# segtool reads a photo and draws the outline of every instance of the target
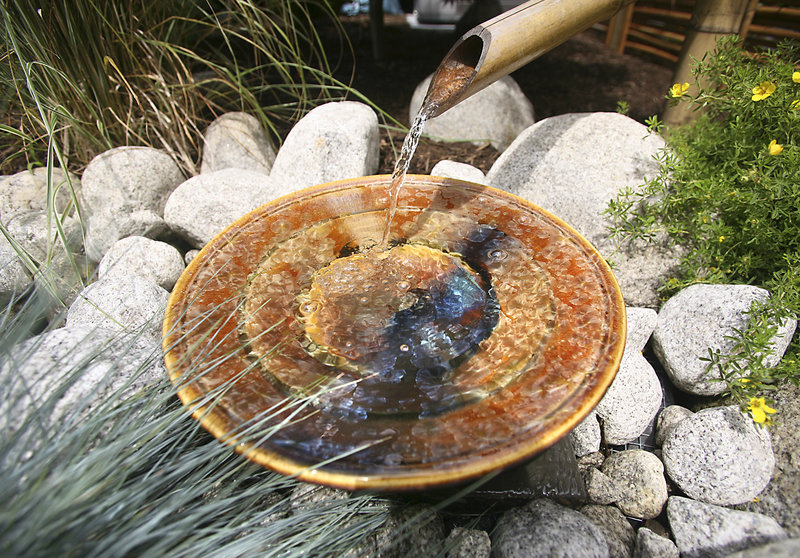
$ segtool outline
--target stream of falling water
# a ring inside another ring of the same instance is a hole
[[[412,158],[415,152],[425,124],[448,99],[465,88],[474,75],[474,68],[453,60],[444,64],[433,78],[433,83],[422,104],[403,143],[400,156],[397,161],[393,171],[390,189],[390,198],[386,221],[380,247],[387,248],[390,235],[391,225],[396,213],[399,196]]]
[[[436,108],[435,104],[425,102],[418,112],[410,129],[404,140],[400,155],[394,168],[390,188],[390,198],[386,221],[380,246],[386,248],[389,240],[391,225],[397,209],[398,198],[413,156],[426,123]]]

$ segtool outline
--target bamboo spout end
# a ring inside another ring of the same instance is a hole
[[[500,78],[512,72],[598,21],[608,18],[621,8],[635,0],[530,0],[485,22],[468,32],[457,42],[444,59],[435,73],[423,104],[423,109],[429,117],[438,116],[459,102],[478,92]]]
[[[488,47],[488,39],[481,34],[482,28],[478,26],[464,35],[453,47],[439,66],[433,76],[423,104],[431,117],[438,116],[473,93],[470,89]]]

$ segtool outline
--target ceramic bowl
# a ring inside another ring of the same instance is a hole
[[[209,432],[258,464],[301,480],[352,490],[401,491],[459,483],[527,460],[569,433],[599,402],[619,368],[626,335],[625,308],[618,285],[606,262],[588,242],[562,220],[520,198],[486,186],[445,178],[410,175],[402,188],[388,238],[382,241],[387,219],[390,176],[371,176],[325,184],[284,196],[249,213],[221,232],[192,260],[172,292],[163,325],[167,369],[183,403]]]

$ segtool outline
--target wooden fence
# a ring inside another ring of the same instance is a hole
[[[595,27],[605,33],[607,45],[618,53],[645,53],[670,66],[677,62],[689,25],[695,0],[637,0],[634,4],[628,5],[609,21]],[[800,0],[751,0],[739,32],[744,39],[746,48],[770,47],[787,38],[800,39]]]

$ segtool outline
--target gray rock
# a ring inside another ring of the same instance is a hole
[[[733,510],[673,495],[667,503],[667,514],[671,530],[682,558],[713,558],[725,556],[736,551],[787,538],[785,532],[773,519],[760,514]]]
[[[444,526],[441,518],[434,509],[426,506],[416,505],[393,509],[386,500],[378,500],[370,502],[372,518],[382,518],[382,523],[377,524],[373,521],[370,526],[372,530],[354,547],[343,554],[341,558],[402,558],[413,555],[426,556],[435,554],[434,548],[439,548],[444,539]],[[317,518],[328,509],[332,509],[353,496],[348,491],[305,483],[299,483],[288,496],[289,506],[297,521],[302,521],[305,514]],[[359,514],[355,514],[352,520],[347,520],[337,526],[337,532],[342,533],[350,532],[352,536],[358,536],[357,531],[363,531],[363,523],[359,523]]]
[[[392,550],[398,558],[418,554],[422,556],[434,556],[441,548],[445,538],[445,529],[443,520],[434,507],[425,505],[416,505],[393,512],[394,525],[389,524],[384,530],[387,538],[392,541]],[[398,544],[396,538],[401,526],[409,534]]]
[[[0,182],[0,219],[5,224],[5,218],[11,213],[22,210],[45,210],[47,206],[47,182],[48,168],[39,166],[31,171],[26,170],[4,178]],[[61,168],[52,168],[52,188],[55,193],[54,200],[54,209],[61,215],[72,203],[72,209],[66,213],[70,215],[74,213],[73,193],[80,201],[81,181],[71,173],[67,174]]]
[[[596,504],[607,505],[617,502],[623,497],[625,488],[616,480],[610,477],[595,467],[589,467],[584,475],[587,493],[591,502]]]
[[[52,318],[59,314],[74,301],[78,294],[84,287],[90,269],[85,257],[81,254],[66,254],[62,252],[56,257],[52,258],[50,262],[39,267],[34,277],[34,283],[41,301],[49,305]]]
[[[673,428],[684,419],[692,415],[692,411],[681,406],[677,405],[670,405],[665,408],[659,413],[656,424],[656,435],[655,440],[656,446],[662,446],[665,440]]]
[[[130,236],[143,236],[151,238],[159,236],[168,231],[168,226],[160,213],[147,209],[133,211],[122,217],[124,210],[118,209],[113,212],[96,214],[89,217],[88,226],[84,243],[87,254],[92,261],[98,262],[116,240]]]
[[[509,75],[498,80],[485,89],[464,100],[441,115],[428,120],[423,133],[438,139],[484,143],[488,142],[499,151],[504,151],[519,134],[528,127],[534,124],[534,107],[514,80]],[[422,104],[432,78],[432,74],[418,84],[411,98],[409,112],[409,122],[413,121]]]
[[[418,504],[392,511],[390,520],[380,531],[379,535],[383,535],[383,542],[378,536],[378,543],[374,545],[378,552],[364,552],[363,556],[383,556],[387,558],[404,558],[408,556],[435,556],[442,547],[445,539],[445,529],[443,520],[434,507],[426,505]],[[397,533],[404,533],[399,539]]]
[[[118,391],[122,397],[130,395],[165,378],[166,374],[160,350],[145,339],[119,335],[112,331],[87,327],[66,327],[40,334],[14,346],[0,362],[0,382],[3,386],[4,395],[0,400],[0,415],[12,432],[20,428],[24,421],[40,408],[47,409],[35,417],[37,428],[78,420],[93,410],[112,394]]]
[[[40,209],[14,211],[8,215],[5,225],[17,246],[22,249],[30,260],[29,266],[34,266],[33,281],[42,296],[41,300],[47,300],[52,311],[57,312],[68,306],[82,288],[89,271],[85,258],[82,254],[83,244],[83,236],[80,223],[77,219],[66,215],[59,218],[61,229],[60,234],[54,216],[48,217],[47,211]]]
[[[778,390],[770,392],[780,416],[768,430],[771,437],[776,466],[771,480],[764,491],[759,495],[757,500],[750,500],[740,506],[741,509],[763,513],[777,520],[786,530],[791,537],[800,537],[800,515],[798,511],[798,502],[800,502],[800,386],[787,382]]]
[[[656,326],[658,315],[656,311],[650,308],[626,307],[627,327],[626,345],[625,352],[641,352],[644,348],[651,336]]]
[[[85,288],[67,311],[66,322],[68,327],[80,326],[95,327],[134,333],[141,332],[142,337],[158,344],[161,339],[161,324],[169,295],[166,290],[152,282],[135,275],[111,277],[99,280]]]
[[[561,114],[541,121],[523,131],[497,160],[487,175],[487,184],[503,189],[527,199],[563,219],[589,240],[604,256],[612,258],[615,264],[614,270],[627,304],[631,306],[654,308],[659,305],[658,289],[661,279],[677,266],[677,254],[660,245],[640,244],[622,244],[611,238],[608,229],[610,223],[604,213],[608,203],[626,188],[637,188],[658,171],[654,157],[665,144],[662,138],[649,132],[645,126],[627,117],[614,113]]]
[[[179,167],[166,153],[147,147],[119,147],[107,151],[95,157],[86,168],[82,177],[82,190],[86,209],[89,215],[86,243],[87,257],[98,262],[113,243],[121,238],[134,235],[153,237],[167,229],[163,219],[163,212],[168,196],[184,179]]]
[[[665,514],[661,514],[664,519],[663,524],[660,519],[647,520],[646,524],[647,528],[651,531],[656,535],[672,540],[669,530],[666,525],[666,518]]]
[[[269,174],[276,155],[275,151],[270,143],[266,133],[257,118],[252,115],[242,112],[230,112],[220,116],[211,123],[205,132],[201,173],[212,172],[228,168],[234,168],[250,170],[264,174]]]
[[[82,254],[83,238],[80,222],[75,218],[68,216],[60,217],[61,234],[53,217],[49,218],[45,210],[21,210],[10,214],[6,223],[7,230],[19,247],[23,249],[30,259],[30,265],[35,266],[34,282],[42,295],[47,297],[52,310],[59,311],[69,304],[83,285],[89,271],[85,258]]]
[[[188,250],[184,255],[184,261],[187,266],[199,253],[201,251],[197,249],[191,249],[193,250]]]
[[[5,305],[13,298],[19,296],[33,284],[33,280],[17,253],[7,241],[4,236],[0,240],[0,305]]]
[[[610,558],[631,558],[633,553],[636,535],[633,528],[625,516],[616,507],[600,505],[587,505],[580,508],[580,512],[588,517],[602,532],[608,545]]]
[[[703,359],[708,358],[709,350],[720,351],[726,355],[733,346],[733,341],[727,338],[735,334],[734,329],[744,329],[748,323],[746,313],[754,302],[766,300],[769,296],[768,291],[751,285],[725,285],[697,284],[684,289],[667,301],[660,310],[657,325],[653,335],[654,349],[671,380],[679,389],[698,395],[716,395],[727,389],[725,382],[719,381],[719,373]],[[786,320],[780,327],[774,338],[772,352],[764,358],[764,363],[769,366],[777,364],[787,348],[796,327],[796,320]]]
[[[608,546],[602,533],[587,517],[574,510],[559,505],[547,499],[538,499],[530,502],[527,506],[510,510],[502,515],[492,535],[492,550],[494,558],[603,558],[608,556]]]
[[[64,254],[65,249],[71,252],[79,252],[83,246],[83,237],[80,223],[77,219],[67,216],[60,219],[60,223],[63,235],[59,234],[54,218],[49,218],[45,210],[23,210],[9,214],[4,224],[11,235],[29,255],[36,259],[38,263],[45,264],[54,258]]]
[[[595,412],[593,411],[570,432],[570,438],[576,456],[581,457],[585,455],[599,451],[601,442],[601,430]]]
[[[164,216],[171,229],[183,237],[196,248],[200,248],[240,217],[280,195],[275,182],[269,176],[248,170],[234,169],[224,169],[219,171],[201,174],[189,179],[176,188],[169,197],[164,212]]]
[[[657,313],[649,308],[633,307],[627,306],[626,310],[627,326],[626,345],[618,373],[596,410],[603,423],[603,439],[609,445],[623,445],[639,437],[650,425],[661,407],[663,393],[659,379],[650,363],[643,357],[642,352],[656,326]]]
[[[654,369],[639,351],[630,352],[626,349],[615,378],[595,410],[603,425],[603,438],[606,443],[612,445],[622,445],[635,439],[645,431],[660,409],[663,395],[660,383]]]
[[[377,116],[371,108],[361,103],[350,101],[327,103],[315,108],[297,122],[287,136],[274,161],[270,175],[274,181],[288,191],[292,191],[322,183],[374,174],[378,170],[379,156],[379,136]]]
[[[601,467],[606,458],[602,451],[598,451],[577,458],[578,469],[584,474],[590,469]]]
[[[98,277],[102,279],[110,277],[120,276],[137,275],[154,283],[168,291],[172,288],[184,269],[184,262],[179,251],[169,244],[144,237],[132,236],[117,241],[103,257],[98,265]]]
[[[374,530],[356,547],[344,553],[343,558],[405,558],[409,556],[435,556],[441,551],[444,544],[444,523],[434,508],[423,505],[414,505],[392,510],[387,503],[378,501],[372,504],[383,511],[387,517],[381,526]],[[351,528],[358,529],[360,525],[354,524]]]
[[[712,504],[725,505],[739,504],[753,499],[768,485],[775,464],[769,434],[765,428],[758,426],[736,406],[728,406],[704,409],[678,423],[667,436],[663,444],[662,457],[668,477],[689,497]]]
[[[795,538],[791,539],[786,539],[747,549],[727,555],[727,558],[797,558],[800,554],[800,538]]]
[[[289,504],[293,514],[297,515],[302,513],[325,507],[339,501],[348,499],[350,495],[347,491],[308,483],[300,483],[294,487],[288,497]]]
[[[640,527],[637,532],[633,558],[679,558],[680,555],[677,547],[673,541],[657,534],[645,527]]]
[[[481,170],[471,165],[454,161],[446,160],[437,162],[431,170],[430,175],[448,178],[452,178],[480,184],[485,184],[485,175]]]
[[[489,558],[491,555],[491,541],[486,531],[475,529],[469,529],[462,527],[456,527],[452,529],[445,542],[446,548],[448,547],[447,558]]]
[[[664,476],[664,468],[660,460],[653,454],[644,450],[632,449],[613,454],[606,459],[602,468],[603,473],[617,482],[623,489],[622,497],[615,503],[625,514],[635,518],[648,519],[657,517],[667,501],[668,495],[666,480]]]

